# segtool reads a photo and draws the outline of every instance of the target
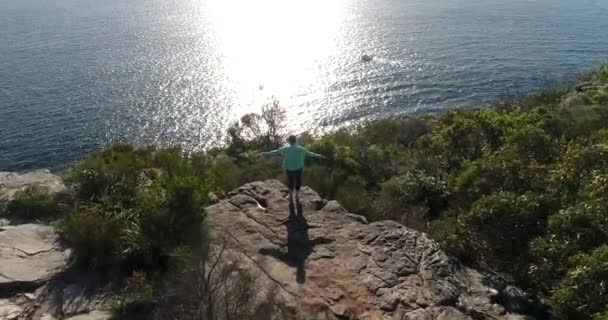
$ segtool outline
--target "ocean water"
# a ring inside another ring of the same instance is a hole
[[[218,143],[227,125],[245,113],[259,111],[268,100],[276,97],[287,110],[289,131],[322,130],[366,119],[419,111],[472,106],[491,102],[504,95],[523,94],[572,80],[577,75],[608,61],[608,0],[211,0],[0,0],[0,171],[64,167],[112,140],[123,139],[139,143],[176,144],[195,150]],[[375,55],[368,64],[360,61],[363,54]]]

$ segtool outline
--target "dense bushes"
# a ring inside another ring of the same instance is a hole
[[[518,194],[506,191],[485,196],[478,200],[467,213],[463,214],[461,218],[470,235],[473,235],[475,246],[479,253],[488,260],[490,265],[500,270],[510,270],[515,277],[525,277],[529,259],[526,249],[530,240],[541,234],[544,228],[544,222],[547,215],[547,208],[542,198],[535,194]]]
[[[607,285],[608,279],[608,245],[604,244],[587,254],[578,254],[570,259],[570,264],[574,266],[569,270],[553,294],[553,299],[557,306],[571,319],[585,318],[601,310],[605,310],[608,303]]]
[[[51,196],[45,188],[36,186],[32,186],[23,190],[17,191],[9,202],[7,198],[0,195],[0,218],[5,217],[15,222],[29,222],[35,220],[49,221],[50,220],[56,218],[59,212],[58,204],[55,198]]]
[[[69,204],[69,208],[58,224],[64,237],[75,249],[81,263],[97,267],[119,264],[130,269],[137,268],[152,269],[162,267],[175,248],[186,245],[193,247],[202,245],[204,238],[203,220],[208,188],[204,174],[208,170],[204,166],[211,162],[201,161],[201,157],[190,157],[177,148],[156,150],[152,148],[139,149],[126,145],[114,145],[91,156],[66,173],[66,182],[74,188],[74,197]]]

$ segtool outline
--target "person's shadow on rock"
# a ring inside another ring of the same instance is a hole
[[[304,215],[301,202],[297,199],[296,201],[291,200],[289,203],[289,219],[285,223],[287,230],[287,252],[276,249],[261,249],[259,253],[272,256],[296,268],[296,281],[303,284],[306,280],[305,261],[312,252],[314,244],[310,241],[308,233],[308,225]]]

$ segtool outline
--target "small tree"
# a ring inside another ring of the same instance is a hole
[[[258,139],[265,136],[265,133],[263,132],[262,119],[262,115],[255,113],[250,113],[241,117],[240,123],[243,130],[242,130],[241,134],[245,136],[243,137],[248,140],[253,140]]]
[[[261,116],[265,123],[266,127],[266,131],[265,138],[268,146],[276,146],[280,144],[282,139],[283,131],[285,127],[286,117],[286,112],[284,108],[280,105],[278,100],[272,97],[272,101],[262,107],[262,114]]]
[[[248,150],[277,148],[280,145],[283,138],[286,119],[286,112],[277,99],[273,98],[269,102],[262,107],[261,114],[255,113],[250,113],[241,117],[240,121],[235,122],[228,128],[227,133],[228,144],[229,148],[228,153],[233,156],[238,156]]]

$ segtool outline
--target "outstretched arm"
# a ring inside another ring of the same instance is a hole
[[[272,155],[281,154],[281,152],[283,148],[279,148],[277,149],[265,152],[260,153],[263,155]]]
[[[320,154],[316,153],[310,151],[305,148],[301,148],[305,151],[306,155],[312,157],[316,158],[320,158],[322,159],[326,157]]]

